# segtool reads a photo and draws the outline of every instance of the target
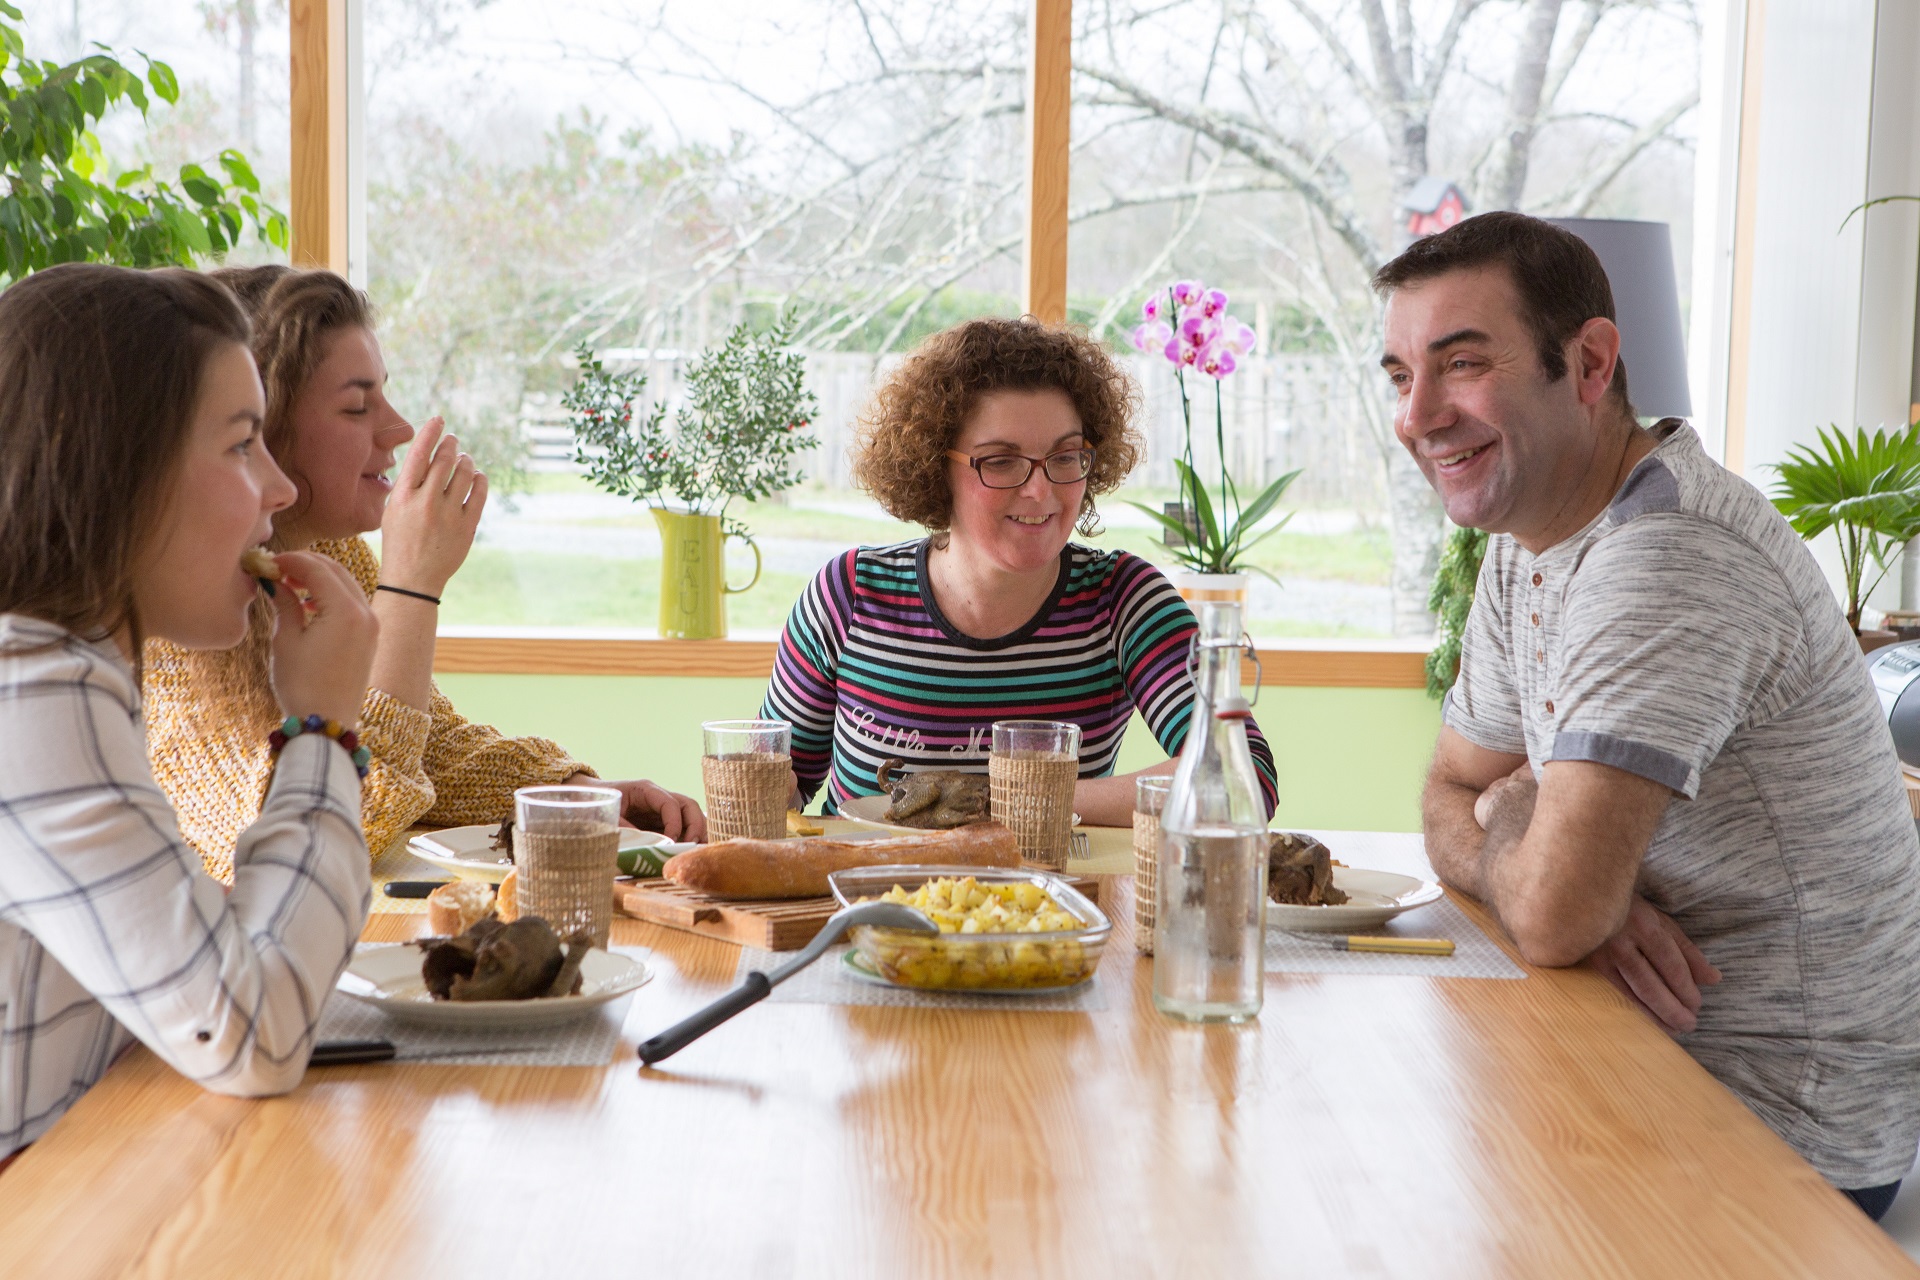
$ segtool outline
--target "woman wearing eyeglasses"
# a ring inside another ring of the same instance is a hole
[[[981,319],[930,337],[878,391],[856,445],[855,476],[894,517],[929,529],[926,539],[844,553],[815,576],[786,623],[762,715],[792,722],[794,767],[803,801],[825,786],[824,811],[877,791],[876,769],[893,757],[913,768],[986,769],[993,722],[1006,718],[1075,721],[1082,731],[1075,809],[1090,824],[1127,825],[1133,805],[1133,778],[1112,776],[1122,739],[1136,708],[1171,758],[1186,739],[1193,694],[1186,663],[1196,617],[1161,573],[1138,556],[1073,543],[1070,535],[1096,531],[1095,497],[1116,489],[1141,458],[1141,440],[1129,423],[1135,394],[1124,372],[1101,345],[1073,331],[1028,320]],[[1270,813],[1276,796],[1271,751],[1251,721],[1249,739]]]

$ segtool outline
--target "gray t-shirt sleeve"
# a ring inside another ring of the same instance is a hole
[[[1751,543],[1712,521],[1681,512],[1643,515],[1595,542],[1568,588],[1563,614],[1562,666],[1555,679],[1559,712],[1549,760],[1599,762],[1655,781],[1692,800],[1702,774],[1737,727],[1765,711],[1784,674],[1803,656],[1804,642],[1798,614],[1777,607],[1791,596],[1774,565]]]
[[[1443,723],[1479,747],[1506,754],[1523,755],[1527,752],[1518,693],[1514,682],[1503,603],[1507,597],[1502,576],[1510,571],[1512,548],[1507,538],[1494,537],[1484,558],[1464,633],[1458,678],[1446,697],[1442,712]]]

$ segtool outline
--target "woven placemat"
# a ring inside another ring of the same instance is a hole
[[[329,999],[316,1032],[316,1041],[386,1039],[393,1043],[400,1058],[423,1064],[529,1066],[604,1066],[612,1063],[622,1043],[621,1032],[637,991],[600,1006],[592,1014],[557,1026],[527,1029],[445,1030],[405,1024],[336,991]],[[647,961],[651,954],[647,948],[613,947],[613,952]],[[433,1052],[497,1048],[503,1052],[435,1057]],[[362,944],[357,949],[398,944]]]
[[[1455,954],[1443,957],[1340,951],[1270,926],[1266,935],[1263,968],[1268,972],[1383,975],[1499,979],[1521,979],[1528,975],[1449,899],[1444,899],[1408,912],[1367,933],[1392,936],[1451,939],[1455,944]]]
[[[1068,992],[1049,995],[997,995],[915,991],[865,981],[849,973],[842,958],[852,947],[835,947],[799,973],[773,989],[767,998],[770,1002],[866,1006],[1013,1011],[1093,1012],[1108,1008],[1105,981],[1097,971],[1092,980]],[[750,972],[772,970],[792,956],[753,948],[743,948],[735,974],[736,986]]]

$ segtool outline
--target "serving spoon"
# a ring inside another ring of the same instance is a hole
[[[663,1060],[767,996],[771,989],[814,962],[855,926],[868,926],[901,930],[922,934],[938,933],[938,927],[917,909],[894,903],[866,903],[845,908],[829,918],[813,940],[786,963],[770,971],[749,973],[741,985],[666,1031],[641,1044],[638,1053],[643,1063],[652,1064]]]

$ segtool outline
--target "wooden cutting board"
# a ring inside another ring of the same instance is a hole
[[[832,897],[769,901],[733,901],[717,899],[659,878],[615,881],[615,903],[623,913],[637,919],[737,944],[772,951],[796,950],[810,942],[839,907]],[[1101,880],[1089,876],[1068,877],[1070,885],[1098,903]]]

